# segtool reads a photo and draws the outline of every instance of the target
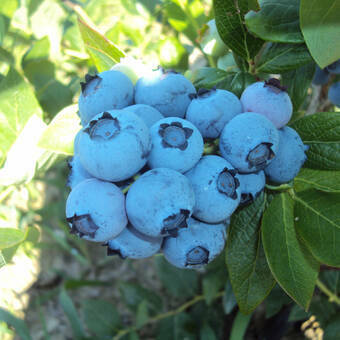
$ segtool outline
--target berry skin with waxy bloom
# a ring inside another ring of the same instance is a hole
[[[90,175],[82,165],[79,159],[79,156],[75,154],[72,158],[68,163],[68,165],[70,169],[69,175],[67,181],[67,186],[72,190],[76,185],[85,180],[88,179],[94,178],[91,174]]]
[[[340,107],[340,82],[335,82],[329,87],[328,94],[328,98],[334,106]]]
[[[82,131],[77,146],[80,160],[84,168],[92,175],[97,178],[113,182],[125,180],[134,175],[146,164],[147,158],[151,148],[151,143],[149,129],[142,120],[133,113],[129,111],[119,110],[112,110],[100,114],[94,117],[86,127]]]
[[[244,205],[253,202],[263,190],[265,186],[266,182],[265,174],[262,170],[256,173],[242,174],[238,174],[239,182],[240,180],[241,196],[240,205]]]
[[[179,229],[187,227],[186,220],[191,216],[195,203],[195,198],[193,189],[188,179],[183,175],[175,170],[164,168],[156,168],[145,173],[134,182],[127,193],[126,202],[126,210],[130,223],[141,233],[154,237],[171,236],[176,237]]]
[[[252,113],[243,113],[236,116],[224,127],[220,137],[220,149],[221,155],[237,169],[240,173],[249,173],[256,172],[265,168],[274,158],[279,145],[279,135],[278,131],[272,123],[261,114],[250,112]]]
[[[222,223],[218,224],[207,224],[191,218],[188,221],[188,228],[179,230],[177,238],[173,238],[167,237],[164,241],[162,248],[166,260],[176,267],[189,269],[200,268],[209,263],[219,255],[224,249],[226,238],[226,224]]]
[[[203,139],[198,129],[190,122],[180,118],[173,117],[169,117],[158,121],[150,129],[152,144],[152,148],[148,160],[148,165],[152,168],[165,167],[184,173],[194,166],[199,160],[203,154],[204,146]]]
[[[134,113],[135,114],[144,121],[144,122],[149,128],[154,124],[161,119],[165,118],[164,117],[160,112],[151,106],[150,105],[140,104],[137,104],[126,107],[124,110],[128,110]]]
[[[196,201],[193,216],[202,221],[208,223],[218,223],[229,218],[239,205],[241,194],[239,180],[237,172],[234,167],[223,158],[215,155],[209,155],[201,158],[194,168],[184,174],[189,180],[193,187]]]
[[[86,75],[85,79],[85,83],[81,83],[81,94],[79,98],[79,114],[83,127],[96,115],[104,111],[119,109],[121,109],[133,103],[134,93],[134,87],[130,79],[124,74],[118,71],[109,70],[100,73],[94,76]]]
[[[78,184],[70,193],[67,199],[66,206],[66,214],[67,220],[71,228],[71,233],[76,234],[80,237],[93,242],[105,242],[119,235],[127,224],[127,218],[125,210],[125,198],[122,192],[116,185],[96,179],[87,179]]]

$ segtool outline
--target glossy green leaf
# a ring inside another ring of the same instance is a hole
[[[57,153],[69,155],[73,155],[73,144],[75,136],[80,129],[81,128],[79,116],[77,114],[78,107],[76,104],[67,107],[60,111],[47,127],[40,139],[38,144],[40,147]]]
[[[312,297],[319,268],[317,263],[306,252],[304,248],[300,245],[294,226],[294,202],[287,192],[275,195],[275,196],[263,214],[262,225],[262,236],[265,253],[271,270],[276,280],[289,296],[305,309],[308,309]]]
[[[0,250],[14,246],[23,242],[27,236],[27,232],[19,229],[9,228],[0,228]]]
[[[257,72],[272,73],[280,73],[298,68],[299,67],[308,63],[312,62],[313,60],[305,44],[290,44],[274,43],[270,43],[263,52],[259,61],[256,66]]]
[[[275,282],[272,276],[265,257],[260,236],[260,230],[259,226],[265,204],[263,193],[254,203],[234,213],[231,218],[231,224],[229,228],[226,250],[226,261],[228,269],[230,281],[239,307],[242,312],[246,314],[251,313],[265,298],[273,287]]]
[[[299,1],[295,0],[259,0],[259,4],[261,9],[257,12],[251,11],[245,16],[245,20],[248,30],[257,36],[267,41],[287,43],[302,43],[304,40],[299,25]]]
[[[307,152],[307,160],[304,165],[305,167],[324,170],[340,170],[340,112],[323,112],[304,117],[293,122],[290,126],[297,131],[304,143],[310,146],[309,150]]]
[[[313,57],[320,67],[323,68],[340,58],[340,46],[339,42],[340,30],[339,20],[340,6],[340,2],[336,0],[325,0],[321,1],[315,0],[301,0],[300,7],[300,25],[306,43]]]
[[[294,179],[294,188],[298,191],[302,191],[307,189],[314,188],[321,191],[333,193],[340,193],[340,171],[335,171],[317,170],[305,168],[302,168],[298,174]]]
[[[84,320],[88,329],[99,337],[113,336],[120,326],[120,317],[116,307],[112,304],[104,300],[98,299],[87,299],[82,302],[82,311],[84,316]]]
[[[312,81],[315,69],[314,63],[309,63],[294,70],[282,73],[281,83],[287,87],[287,91],[290,97],[293,104],[293,111],[297,112],[303,103],[307,95],[307,91]]]
[[[28,327],[26,323],[22,320],[18,318],[6,310],[0,308],[0,321],[4,321],[5,322],[9,325],[14,328],[17,334],[20,338],[22,340],[32,340],[32,338],[30,335]]]
[[[221,38],[228,47],[234,52],[248,61],[255,57],[262,46],[263,42],[262,40],[257,38],[250,34],[244,24],[244,16],[248,11],[248,0],[214,0],[213,2],[217,29]]]
[[[297,231],[304,241],[312,254],[322,263],[338,267],[340,266],[340,249],[339,245],[340,239],[340,194],[330,194],[321,192],[314,190],[308,190],[296,194],[295,218]]]
[[[248,326],[251,319],[252,315],[245,315],[240,311],[238,311],[238,312],[233,322],[233,323],[230,336],[230,340],[239,340],[244,339],[245,334]]]

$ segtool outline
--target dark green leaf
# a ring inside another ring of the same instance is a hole
[[[0,45],[0,58],[1,62],[4,62],[10,65],[14,65],[15,61],[14,56],[9,52],[2,47]],[[0,17],[0,43],[1,41],[1,15]]]
[[[307,116],[292,123],[291,127],[297,131],[304,143],[310,146],[309,150],[307,152],[307,160],[304,166],[310,168],[326,170],[340,170],[340,112],[323,112]]]
[[[217,340],[215,333],[211,327],[206,323],[205,323],[201,329],[200,332],[200,339],[203,340]]]
[[[245,72],[239,72],[235,73],[229,73],[227,77],[224,80],[217,84],[217,88],[225,89],[226,90],[230,91],[239,97],[240,97],[245,88],[256,81],[256,80],[255,76]]]
[[[224,285],[224,280],[218,272],[210,272],[204,276],[202,281],[203,293],[206,303],[209,305],[213,302],[216,295],[219,291]]]
[[[96,299],[87,299],[82,302],[82,311],[84,316],[84,320],[88,329],[99,337],[112,336],[117,330],[120,325],[120,317],[116,307],[112,304],[104,300]]]
[[[196,88],[205,88],[209,89],[215,86],[222,81],[228,76],[228,73],[220,69],[216,68],[207,67],[203,67],[188,73],[188,77],[192,83],[193,83]]]
[[[65,290],[62,290],[59,295],[59,302],[62,308],[70,323],[75,339],[81,339],[86,336],[85,335],[84,330],[73,302]]]
[[[230,336],[230,340],[239,340],[243,339],[250,321],[252,315],[245,315],[240,312],[242,311],[238,311],[238,312],[235,319],[234,319],[232,328]]]
[[[25,239],[27,235],[27,231],[11,228],[0,228],[0,250],[2,250],[6,248],[9,248],[18,244],[22,243]]]
[[[248,0],[248,9],[251,10],[256,11],[260,10],[260,6],[258,2],[258,0]]]
[[[271,73],[276,73],[278,74],[287,71],[292,70],[304,65],[312,62],[313,60],[305,44],[291,44],[273,43],[269,43],[266,48],[261,55],[261,57],[256,67],[258,72]]]
[[[272,276],[264,254],[260,237],[260,232],[259,225],[265,205],[264,195],[261,195],[254,203],[238,211],[232,215],[228,236],[226,250],[226,261],[230,279],[237,302],[241,311],[246,314],[251,313],[265,298],[273,287],[275,282]]]
[[[317,170],[305,168],[302,168],[298,174],[294,179],[294,189],[297,191],[302,191],[307,189],[314,188],[321,191],[333,193],[340,193],[340,171],[335,171]]]
[[[300,306],[295,304],[292,308],[290,313],[288,321],[294,322],[295,321],[299,321],[308,319],[311,315],[311,312],[307,312],[303,310]]]
[[[74,279],[68,279],[64,281],[64,287],[67,289],[77,289],[81,287],[93,287],[106,286],[110,286],[110,283],[108,282],[97,280],[92,280],[78,279],[80,280]]]
[[[316,317],[316,319],[320,324],[323,329],[324,329],[331,319],[331,318],[337,314],[338,309],[335,303],[330,301],[328,297],[324,295],[317,295],[315,296],[314,296],[310,306],[310,313]]]
[[[262,45],[263,41],[250,34],[244,24],[244,16],[248,11],[248,0],[213,0],[217,30],[221,38],[224,42],[232,51],[249,61],[256,56]]]
[[[339,339],[340,333],[340,312],[337,313],[337,314],[332,317],[327,325],[324,329],[323,340],[335,340]]]
[[[319,278],[335,295],[339,295],[340,291],[340,271],[338,270],[323,270],[325,271],[321,271]]]
[[[31,336],[30,336],[28,328],[25,322],[4,309],[0,308],[0,321],[3,321],[9,325],[14,328],[17,334],[20,338],[22,340],[32,340]]]
[[[233,293],[230,281],[228,280],[225,287],[225,293],[223,297],[223,306],[225,314],[230,314],[236,305],[237,303],[234,293]]]
[[[314,190],[308,190],[296,194],[295,199],[296,200],[295,213],[296,228],[299,234],[302,238],[313,255],[322,263],[332,266],[340,266],[340,249],[339,245],[340,239],[340,194],[330,194],[321,192]]]
[[[326,0],[321,1],[315,0],[301,0],[300,9],[300,24],[303,35],[307,45],[313,57],[322,69],[338,59],[340,55],[340,46],[339,42],[340,30],[339,20],[340,6],[340,1]]]
[[[282,0],[278,1],[274,0],[259,0],[261,10],[257,12],[251,11],[245,17],[245,22],[250,32],[263,39],[268,41],[288,43],[300,43],[304,42],[299,25],[299,1],[293,0]]]
[[[265,301],[266,313],[266,318],[269,318],[275,315],[280,311],[282,307],[291,303],[292,301],[291,299],[284,291],[279,285],[275,285],[274,287],[268,296]]]
[[[136,327],[138,328],[144,325],[147,321],[149,317],[148,308],[148,302],[147,300],[143,300],[140,304],[139,302],[136,313]]]
[[[294,202],[287,192],[275,196],[264,213],[262,221],[262,236],[265,253],[271,270],[276,280],[289,296],[305,309],[308,309],[313,293],[318,273],[319,266],[311,257],[299,243],[294,226]]]
[[[167,262],[163,256],[155,256],[155,262],[158,276],[161,281],[165,287],[173,296],[178,297],[186,298],[194,296],[197,292],[198,288],[198,276],[196,271],[192,270],[184,269],[180,269],[173,266]]]
[[[311,82],[313,78],[315,68],[313,63],[311,63],[298,68],[294,70],[282,73],[282,84],[287,87],[287,91],[291,99],[293,104],[293,108],[294,112],[298,111],[305,99],[307,94],[307,91],[310,86]],[[292,120],[295,118],[293,116]]]

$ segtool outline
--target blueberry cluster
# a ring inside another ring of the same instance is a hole
[[[170,263],[180,268],[198,268],[210,262],[225,248],[226,230],[231,216],[238,207],[252,202],[264,188],[267,179],[276,183],[284,183],[292,180],[298,173],[306,158],[305,147],[295,130],[286,126],[292,115],[292,103],[285,90],[276,79],[254,83],[245,89],[240,99],[231,92],[221,89],[196,89],[188,79],[174,71],[154,70],[136,80],[135,85],[125,73],[116,68],[91,76],[87,76],[79,100],[79,113],[83,127],[78,133],[74,142],[74,156],[69,163],[71,169],[68,181],[71,191],[66,203],[66,216],[72,232],[89,241],[105,243],[109,255],[117,254],[124,258],[139,259],[149,257],[161,251]]]

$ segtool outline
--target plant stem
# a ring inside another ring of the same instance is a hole
[[[290,183],[286,184],[283,184],[279,186],[274,186],[266,184],[266,186],[265,187],[270,190],[275,191],[285,191],[293,188],[292,184],[288,184]]]
[[[118,340],[122,338],[122,337],[131,332],[137,331],[148,324],[152,324],[157,322],[163,319],[179,314],[187,309],[193,305],[205,299],[203,295],[197,295],[191,300],[185,303],[176,309],[160,314],[148,319],[143,325],[139,326],[133,326],[126,329],[120,330],[113,338],[113,340]],[[224,295],[224,291],[220,291],[222,292],[217,293],[214,298],[219,298],[223,296]]]
[[[340,298],[329,289],[327,288],[325,284],[318,279],[317,278],[316,285],[324,294],[328,296],[330,302],[333,302],[340,306]]]

